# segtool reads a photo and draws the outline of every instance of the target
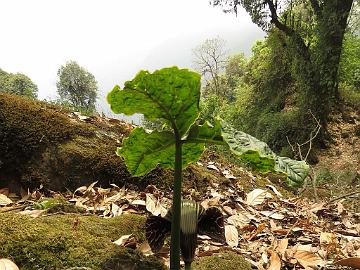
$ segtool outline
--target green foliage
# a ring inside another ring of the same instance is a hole
[[[222,106],[224,106],[224,103],[221,107],[220,98],[215,94],[211,94],[203,98],[201,98],[200,107],[201,108],[200,117],[199,117],[202,122],[209,121],[213,122],[217,115],[220,115],[221,113]]]
[[[228,58],[227,61],[225,68],[225,72],[227,80],[227,83],[230,89],[231,89],[235,88],[241,78],[245,75],[247,63],[247,60],[244,54],[245,53],[239,53],[234,55],[233,55]]]
[[[237,131],[224,123],[216,121],[214,127],[207,122],[200,126],[196,121],[199,115],[200,77],[197,73],[175,67],[159,69],[153,73],[146,71],[140,71],[132,81],[127,81],[123,90],[117,85],[108,95],[108,100],[114,112],[127,114],[142,113],[148,119],[162,119],[173,130],[155,131],[147,133],[143,128],[137,128],[132,131],[129,137],[124,140],[122,148],[118,148],[117,154],[123,157],[130,173],[134,175],[142,175],[149,172],[159,165],[165,168],[174,168],[174,194],[172,227],[171,260],[171,269],[179,269],[179,253],[181,202],[181,169],[188,164],[197,160],[203,151],[205,143],[222,144],[226,143],[237,156],[254,165],[254,167],[264,172],[275,171],[286,173],[289,177],[289,183],[294,186],[299,185],[306,176],[309,168],[305,162],[300,162],[276,156],[266,144],[243,132]]]
[[[217,110],[224,119],[236,129],[249,133],[267,143],[274,151],[279,152],[284,147],[288,146],[287,137],[292,141],[302,141],[306,139],[308,134],[308,127],[298,125],[301,118],[298,112],[302,100],[298,98],[300,85],[299,80],[296,75],[294,60],[290,50],[283,45],[287,42],[286,36],[278,31],[274,31],[269,34],[267,39],[263,41],[258,41],[252,48],[253,54],[247,63],[246,70],[243,77],[238,82],[235,89],[236,95],[235,102],[228,104]]]
[[[154,130],[152,133],[148,133],[142,128],[136,128],[131,133],[129,137],[124,142],[122,147],[118,149],[117,154],[123,157],[130,173],[135,176],[141,176],[153,170],[158,164],[164,168],[174,168],[175,160],[175,140],[174,135],[168,131],[159,132]],[[204,149],[204,144],[186,144],[183,149],[184,153],[182,161],[183,167],[186,167],[189,163],[197,161]]]
[[[341,1],[335,0],[320,1],[316,0],[306,2],[302,1],[273,1],[251,0],[234,1],[230,0],[215,0],[210,2],[215,6],[221,5],[225,10],[237,12],[237,6],[242,6],[249,14],[254,22],[269,34],[268,42],[274,33],[278,32],[277,44],[270,44],[271,54],[264,57],[275,56],[277,59],[269,59],[263,63],[259,62],[257,67],[263,67],[263,69],[255,69],[248,83],[255,84],[254,91],[261,88],[266,95],[256,97],[265,107],[265,113],[279,112],[283,109],[284,101],[288,94],[290,89],[295,87],[297,95],[297,105],[300,111],[298,121],[305,123],[305,120],[311,117],[309,111],[319,120],[325,129],[331,106],[338,103],[338,70],[344,35],[347,26],[348,18],[354,0],[345,0]],[[326,133],[322,129],[316,141],[324,141]],[[302,143],[304,136],[302,132],[298,137],[293,138],[298,142]],[[266,70],[264,80],[260,75],[262,70]],[[253,118],[258,119],[257,115]]]
[[[116,113],[123,113],[127,115],[131,115],[135,113],[142,113],[149,120],[160,118],[164,120],[174,129],[178,130],[180,136],[183,136],[198,117],[199,110],[200,86],[200,76],[196,73],[183,69],[173,68],[166,68],[156,71],[152,74],[146,71],[142,71],[137,74],[134,80],[126,82],[123,91],[117,85],[108,96],[108,100],[111,105],[112,110]]]
[[[109,95],[108,99],[114,111],[118,113],[123,112],[128,114],[141,112],[152,118],[156,115],[171,123],[175,133],[179,122],[189,124],[195,121],[198,115],[198,104],[193,101],[198,99],[195,93],[180,93],[176,91],[199,91],[199,85],[193,81],[194,88],[189,88],[185,80],[199,80],[199,77],[188,71],[175,68],[162,69],[151,74],[144,71],[140,72],[133,81],[127,82],[123,91],[117,85]],[[299,185],[307,174],[308,166],[304,163],[294,162],[295,166],[287,159],[277,157],[267,144],[241,131],[236,130],[223,122],[222,126],[219,121],[215,121],[214,127],[206,121],[203,125],[193,124],[187,134],[182,133],[183,155],[182,163],[184,167],[188,164],[197,160],[200,156],[204,148],[204,143],[227,144],[234,153],[258,170],[263,172],[276,171],[286,173],[289,177],[291,185]],[[124,158],[128,168],[133,175],[143,175],[154,169],[158,165],[167,168],[174,168],[175,160],[175,153],[176,135],[170,131],[155,131],[148,133],[142,128],[136,128],[124,142],[122,147],[118,149],[118,154]],[[184,105],[179,104],[174,109],[172,104],[177,104],[176,96],[194,96],[193,100],[189,99],[183,100]],[[194,115],[187,122],[182,118],[190,116],[191,111]],[[178,80],[179,87],[170,87]],[[193,108],[193,110],[184,112],[184,108]],[[300,175],[297,171],[301,169],[305,172]],[[140,106],[143,100],[145,105]],[[158,93],[162,94],[159,99]]]
[[[25,75],[21,73],[11,74],[13,73],[8,73],[0,69],[0,92],[3,92],[16,95],[28,97],[32,99],[36,99],[37,97],[38,88],[37,85],[32,82],[30,78]]]
[[[57,90],[60,97],[60,102],[71,106],[75,109],[90,113],[95,111],[95,105],[97,97],[97,89],[98,91],[97,83],[94,76],[89,72],[74,61],[68,61],[65,65],[60,67],[58,73]]]
[[[360,94],[360,37],[356,35],[349,33],[345,34],[345,38],[343,46],[343,50],[340,63],[340,83],[342,83],[342,87],[347,87],[359,92]]]

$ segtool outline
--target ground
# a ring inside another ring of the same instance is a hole
[[[331,139],[329,140],[325,149],[316,149],[315,151],[318,159],[318,163],[312,166],[312,172],[315,188],[309,179],[309,184],[304,193],[305,196],[319,200],[328,200],[335,199],[346,194],[350,195],[344,197],[348,199],[345,203],[355,211],[360,211],[360,206],[358,202],[360,194],[360,111],[350,106],[343,105],[342,110],[337,110],[332,113],[328,128]],[[355,192],[359,192],[353,195],[353,199],[351,199],[351,194]]]
[[[84,116],[53,105],[4,94],[0,94],[0,195],[0,256],[12,259],[23,269],[56,269],[63,270],[81,266],[89,269],[164,269],[159,258],[144,256],[139,248],[144,242],[144,218],[154,210],[148,204],[148,196],[154,196],[154,205],[170,208],[172,189],[172,171],[158,168],[142,178],[130,177],[122,160],[115,153],[116,147],[121,146],[122,140],[134,127],[122,121],[101,116]],[[184,170],[183,196],[221,209],[226,219],[236,216],[228,225],[237,226],[240,240],[234,254],[206,240],[201,240],[194,266],[195,270],[210,269],[231,270],[233,266],[244,265],[243,269],[250,269],[242,254],[250,262],[269,266],[270,251],[278,247],[280,239],[289,239],[288,250],[278,254],[295,254],[298,247],[304,248],[306,241],[319,242],[320,233],[325,229],[338,238],[337,247],[329,253],[327,264],[335,258],[354,256],[360,251],[357,240],[359,215],[358,197],[337,198],[350,192],[359,191],[360,150],[360,117],[357,111],[346,108],[342,112],[333,114],[329,129],[332,136],[327,149],[316,150],[319,162],[311,168],[315,185],[308,184],[304,190],[300,190],[302,196],[325,201],[318,204],[295,196],[298,190],[291,190],[285,185],[283,176],[270,174],[260,174],[253,172],[223,149],[211,148],[206,150],[197,164],[192,164]],[[112,242],[122,236],[134,234],[129,247],[118,247]],[[282,264],[288,267],[302,267],[296,260],[282,257]],[[254,189],[258,193],[254,200],[261,201],[260,205],[252,205],[248,198]],[[355,237],[354,244],[349,244],[349,236]],[[321,248],[311,255],[323,254]],[[336,200],[327,205],[332,198]],[[108,200],[116,195],[116,199]]]

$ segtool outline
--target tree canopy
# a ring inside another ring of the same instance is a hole
[[[12,74],[0,69],[0,92],[4,92],[21,96],[31,97],[29,98],[35,99],[37,98],[38,88],[36,84],[32,82],[32,80],[27,76],[21,73]]]
[[[216,6],[220,6],[226,11],[237,11],[238,6],[242,6],[250,15],[254,23],[269,33],[277,29],[285,35],[279,44],[278,50],[285,48],[292,54],[292,68],[297,76],[298,84],[301,90],[301,97],[302,103],[300,107],[302,113],[298,115],[306,121],[312,113],[319,120],[323,127],[319,140],[323,140],[326,136],[327,121],[331,106],[338,103],[339,99],[338,85],[339,79],[339,66],[345,32],[348,24],[348,20],[352,6],[356,0],[330,0],[324,1],[314,0],[220,0],[214,0],[210,3]]]
[[[61,66],[58,72],[57,90],[62,103],[67,103],[72,106],[76,109],[83,110],[87,112],[91,112],[95,111],[95,105],[97,97],[97,89],[98,91],[97,82],[94,76],[84,68],[80,66],[77,62],[73,61],[69,61],[63,66]]]

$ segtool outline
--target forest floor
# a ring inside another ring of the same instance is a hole
[[[328,148],[317,152],[320,162],[312,167],[313,181],[308,183],[299,195],[283,186],[280,177],[255,173],[237,164],[230,162],[228,157],[208,149],[197,164],[190,165],[184,176],[192,181],[184,181],[183,197],[199,201],[204,208],[215,206],[221,209],[225,219],[225,231],[226,243],[216,243],[206,236],[199,236],[194,269],[204,269],[200,262],[213,257],[225,258],[225,253],[242,255],[253,269],[352,269],[360,266],[360,212],[359,207],[360,165],[360,119],[359,114],[347,111],[338,115],[334,115],[329,128],[333,138]],[[90,216],[109,221],[121,217],[146,217],[152,215],[165,215],[171,204],[171,188],[165,188],[152,184],[143,189],[137,189],[132,185],[102,187],[95,182],[89,185],[78,187],[75,191],[59,192],[49,190],[42,187],[30,191],[22,188],[20,194],[15,194],[7,187],[0,189],[0,215],[10,215],[13,223],[18,215],[20,224],[34,221],[50,223],[46,218],[63,216],[69,217],[64,225],[72,234],[82,227],[83,217]],[[109,245],[116,245],[136,250],[147,256],[154,255],[144,238],[143,232],[114,231],[111,237],[105,239]],[[49,243],[47,255],[25,249],[11,253],[7,256],[20,266],[34,253],[34,263],[55,258],[59,251]],[[9,241],[1,243],[0,254],[5,250],[16,250],[15,245],[22,239],[37,241],[32,234],[27,233],[14,242]],[[169,265],[169,246],[167,241],[160,254],[155,254],[165,265]],[[71,115],[77,121],[89,121],[90,117]],[[77,250],[79,258],[87,252],[85,246],[81,251]],[[75,260],[68,262],[68,267],[79,266]],[[8,230],[0,229],[0,233],[7,234],[12,231],[11,226]],[[240,269],[236,266],[226,267],[212,269]],[[48,227],[39,233],[46,235]],[[63,250],[68,252],[65,239]],[[59,268],[37,268],[32,269],[61,269]]]
[[[343,197],[347,206],[356,212],[360,212],[360,205],[359,201],[360,197],[360,112],[346,105],[343,110],[332,114],[328,128],[331,139],[327,144],[327,149],[317,149],[316,154],[319,162],[311,167],[312,171],[313,181],[309,180],[308,184],[303,191],[303,195],[318,201],[323,200],[329,201]]]

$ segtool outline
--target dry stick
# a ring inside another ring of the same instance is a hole
[[[357,191],[349,193],[343,195],[330,200],[330,201],[325,204],[326,206],[338,200],[348,197],[353,195],[360,194],[360,191]]]
[[[0,208],[0,213],[10,212],[14,211],[21,210],[25,209],[26,205],[25,206],[23,205],[19,206],[17,206],[1,209]]]
[[[317,124],[315,128],[310,132],[310,138],[306,141],[305,142],[300,144],[296,143],[298,150],[298,154],[301,160],[302,160],[306,161],[311,151],[312,147],[312,142],[318,135],[320,131],[322,126],[321,126],[320,122],[311,111],[312,110],[308,110]],[[314,196],[317,203],[318,200],[318,196],[316,188],[316,177],[312,177],[309,173],[309,176],[308,176],[311,180],[314,193]],[[305,158],[303,158],[301,148],[307,144],[309,144],[309,147],[307,152],[305,156]],[[294,154],[296,155],[296,152],[293,145],[292,145],[287,136],[286,136],[288,144],[289,144]]]
[[[311,171],[314,175],[314,176],[313,178],[311,174],[309,174],[309,178],[311,179],[312,183],[313,190],[315,199],[316,203],[317,201],[318,203],[319,199],[316,187],[316,176],[313,172],[313,170],[311,167]]]
[[[286,239],[291,232],[299,222],[299,217],[294,224],[290,227],[288,232],[287,233],[284,238]]]

